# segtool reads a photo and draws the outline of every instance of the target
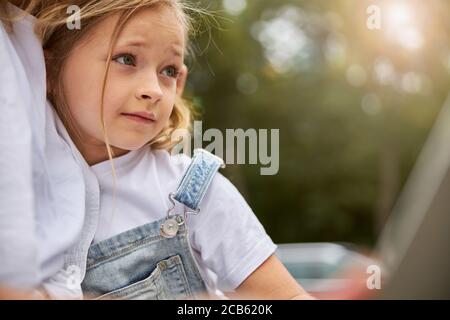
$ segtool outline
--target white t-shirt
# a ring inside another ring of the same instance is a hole
[[[0,23],[0,153],[0,283],[28,287],[44,283],[64,269],[64,254],[79,238],[83,225],[85,213],[85,189],[82,170],[72,153],[70,146],[57,132],[55,121],[57,117],[51,106],[46,103],[46,83],[45,62],[41,43],[33,31],[35,20],[33,16],[26,14],[24,18],[13,23],[13,32],[8,34]],[[22,13],[19,8],[9,5],[13,13]]]
[[[214,177],[200,205],[200,212],[197,216],[188,214],[187,219],[190,242],[202,276],[206,283],[209,292],[232,291],[275,251],[276,247],[243,197],[230,181],[218,172]],[[113,159],[117,177],[115,201],[113,210],[113,178],[110,161],[105,161],[91,166],[98,179],[101,191],[99,222],[94,240],[96,242],[103,240],[130,229],[164,218],[171,204],[168,198],[169,193],[175,191],[191,160],[187,155],[172,155],[164,150],[155,150],[145,147]],[[175,208],[177,213],[183,213],[183,205],[178,202]]]

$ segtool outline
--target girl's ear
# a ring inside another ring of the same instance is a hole
[[[187,66],[183,64],[183,65],[180,71],[179,70],[179,75],[177,79],[177,83],[176,86],[177,86],[176,90],[176,94],[180,97],[182,97],[188,73],[188,71]]]

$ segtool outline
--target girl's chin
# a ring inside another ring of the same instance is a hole
[[[123,150],[122,152],[134,151],[139,149],[146,145],[153,137],[152,135],[140,133],[135,132],[126,130],[120,130],[121,128],[113,133],[115,134],[109,134],[109,139],[110,145],[114,147],[119,152]]]
[[[112,145],[114,149],[114,153],[118,155],[120,154],[124,154],[130,151],[134,151],[139,149],[143,147],[147,144],[148,141],[145,141],[141,143],[116,143],[112,144]]]

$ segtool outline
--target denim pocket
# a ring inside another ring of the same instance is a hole
[[[122,288],[117,289],[102,295],[95,299],[110,299],[133,300],[156,300],[179,299],[188,299],[192,298],[192,295],[180,255],[175,255],[166,259],[159,261],[154,269],[149,276],[141,280],[128,285]]]

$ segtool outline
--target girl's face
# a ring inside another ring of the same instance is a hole
[[[165,127],[173,108],[176,96],[181,94],[186,70],[183,64],[185,42],[183,29],[173,10],[165,5],[140,10],[131,18],[120,33],[112,53],[112,59],[106,83],[104,99],[104,118],[110,143],[116,156],[141,147],[157,135]],[[104,74],[110,41],[118,16],[114,15],[103,20],[86,40],[71,51],[66,61],[63,72],[64,94],[66,102],[83,138],[77,146],[90,165],[108,159],[101,127],[101,94]]]

